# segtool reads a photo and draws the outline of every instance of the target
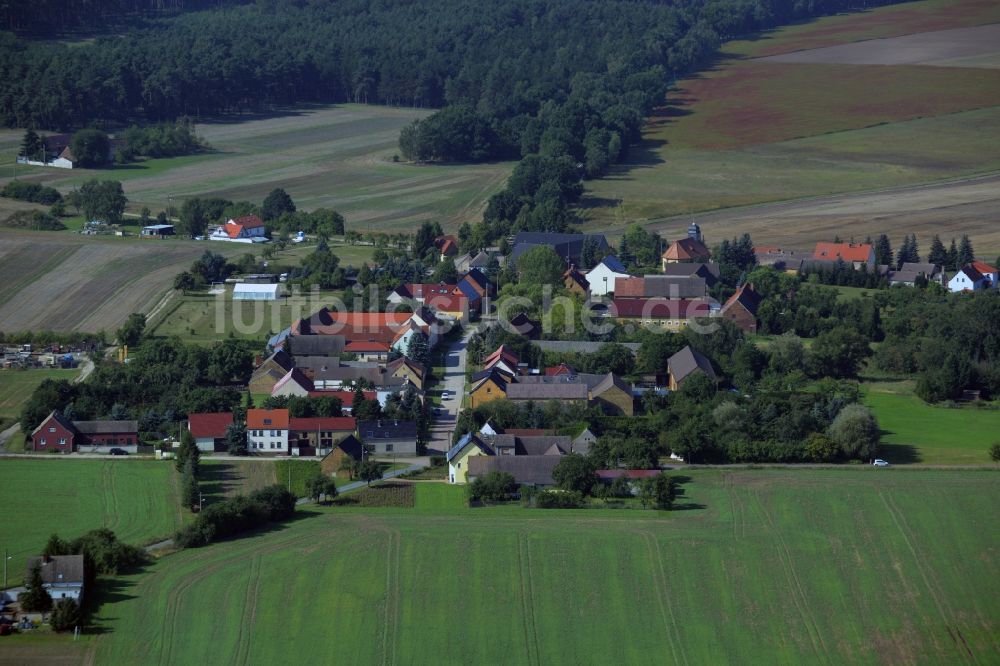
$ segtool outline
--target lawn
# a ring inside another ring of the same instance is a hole
[[[89,530],[104,527],[111,529],[123,540],[130,543],[143,544],[169,537],[185,518],[179,506],[179,491],[175,471],[169,462],[118,460],[49,460],[0,458],[0,496],[3,500],[4,517],[0,524],[0,545],[9,550],[13,558],[10,563],[10,581],[12,585],[21,579],[27,557],[39,554],[51,534],[57,533],[64,538],[74,538]]]
[[[891,462],[916,462],[932,464],[990,464],[988,449],[992,443],[1000,442],[1000,409],[988,410],[968,406],[953,409],[927,404],[907,390],[895,392],[884,388],[868,388],[864,401],[875,414],[884,433],[883,444],[880,455]]]
[[[579,664],[584,663],[922,663],[991,662],[1000,649],[1000,578],[995,554],[1000,538],[990,516],[1000,496],[998,473],[856,469],[696,471],[685,485],[684,510],[663,514],[650,511],[543,511],[512,508],[477,510],[460,506],[461,488],[418,483],[416,509],[307,508],[283,528],[165,557],[138,574],[122,578],[114,596],[100,609],[95,663],[333,663],[409,663]],[[317,640],[289,641],[289,635],[312,636]]]
[[[59,379],[72,380],[80,374],[78,369],[0,369],[0,431],[18,419],[23,404],[31,395],[37,386],[47,379]]]

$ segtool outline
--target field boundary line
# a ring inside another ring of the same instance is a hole
[[[250,655],[250,640],[252,636],[252,630],[256,615],[258,598],[262,555],[258,552],[253,556],[244,597],[243,611],[241,615],[241,620],[237,637],[237,649],[234,659],[234,664],[244,664],[249,663]]]
[[[666,574],[662,561],[662,553],[658,543],[652,533],[643,530],[639,532],[646,542],[648,554],[653,568],[652,575],[661,616],[665,627],[665,633],[675,664],[688,663],[686,654],[683,650],[679,634],[677,630],[677,622],[670,599],[670,593],[666,583]]]
[[[753,494],[756,502],[775,540],[778,552],[792,595],[793,602],[801,616],[818,657],[824,657],[829,661],[829,652],[818,626],[809,609],[809,605],[800,580],[793,566],[794,560],[785,541],[759,496],[759,491],[755,490]]]
[[[522,624],[525,634],[527,656],[529,664],[541,664],[540,659],[537,636],[534,618],[532,584],[530,577],[530,565],[527,561],[528,542],[526,533],[519,533],[517,537],[517,548],[522,610]]]
[[[902,514],[892,501],[879,489],[878,494],[912,556],[917,569],[938,612],[949,636],[961,654],[963,648],[971,661],[978,665],[979,661],[966,643],[964,637],[958,634],[961,639],[961,644],[955,635],[958,631],[954,612],[948,604],[942,601],[938,591],[936,582],[932,582],[923,558],[918,552],[912,541],[910,533]],[[953,626],[956,632],[951,631]]]
[[[398,602],[398,581],[399,575],[398,568],[400,544],[400,533],[396,530],[389,530],[386,557],[386,582],[382,638],[381,642],[382,664],[394,663],[394,648],[397,624],[396,613]]]

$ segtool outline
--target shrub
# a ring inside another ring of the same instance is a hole
[[[0,192],[0,196],[13,199],[47,205],[51,205],[62,201],[62,196],[56,189],[35,183],[14,180],[8,183]]]
[[[69,553],[81,554],[84,556],[85,568],[88,572],[112,575],[118,574],[145,561],[146,555],[141,548],[120,541],[112,530],[105,528],[99,528],[85,534],[69,544]]]
[[[581,508],[584,503],[583,495],[576,491],[550,490],[538,492],[536,499],[536,507],[544,509],[562,509]]]
[[[50,624],[53,629],[58,632],[67,631],[77,626],[80,622],[80,610],[78,605],[74,600],[67,598],[62,598],[56,604],[50,618]]]
[[[621,476],[614,479],[610,485],[606,493],[606,497],[619,498],[627,498],[633,496],[633,491],[631,482],[625,476]]]
[[[210,506],[200,512],[195,521],[176,534],[175,541],[180,547],[196,547],[206,545],[212,541],[260,527],[270,522],[290,518],[294,513],[296,496],[279,485],[272,485],[257,491],[248,496],[238,496]]]
[[[434,455],[430,457],[430,465],[433,467],[440,467],[446,465],[446,457],[441,455]]]
[[[831,440],[836,443],[844,456],[850,459],[868,459],[876,455],[880,437],[880,432],[878,424],[874,416],[865,406],[858,404],[851,404],[841,410],[828,429],[828,434]]]
[[[1000,441],[991,445],[989,451],[990,457],[993,462],[1000,462]]]
[[[559,487],[565,490],[574,491],[582,495],[588,494],[596,480],[595,473],[595,467],[589,458],[576,454],[571,454],[562,457],[553,470],[552,475]]]
[[[2,226],[13,228],[17,228],[47,231],[56,231],[66,229],[65,225],[49,213],[37,211],[18,211],[9,216],[3,221]]]
[[[476,478],[468,487],[468,493],[470,501],[488,501],[499,502],[511,499],[517,488],[517,484],[513,475],[509,473],[500,471],[493,471]]]

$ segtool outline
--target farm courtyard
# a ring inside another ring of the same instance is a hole
[[[414,509],[301,507],[295,520],[269,531],[164,557],[136,573],[115,579],[97,614],[98,631],[82,640],[40,643],[23,636],[0,644],[0,663],[22,663],[41,653],[68,663],[331,663],[604,663],[840,663],[989,662],[1000,648],[997,536],[990,512],[1000,497],[1000,476],[991,471],[965,472],[856,469],[828,470],[701,470],[689,472],[677,510],[667,513],[621,510],[543,511],[511,507],[464,508],[462,489],[434,483],[418,483]],[[312,639],[288,642],[289,632]]]

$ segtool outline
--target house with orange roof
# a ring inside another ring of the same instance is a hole
[[[981,273],[986,278],[990,281],[991,287],[995,289],[1000,288],[1000,274],[997,267],[979,261],[975,261],[970,265]]]
[[[485,369],[497,369],[513,376],[518,374],[519,357],[505,345],[501,345],[492,353],[485,358],[483,364]]]
[[[749,333],[756,333],[757,327],[757,311],[762,298],[754,289],[752,284],[743,284],[736,291],[725,303],[720,312],[721,316],[735,323],[738,328]]]
[[[694,263],[705,262],[710,259],[711,253],[701,240],[690,237],[686,237],[673,242],[662,255],[661,263],[664,265],[675,263]]]
[[[289,409],[247,409],[246,426],[248,449],[254,454],[287,454],[289,439]]]
[[[256,215],[251,214],[230,220],[213,230],[209,237],[210,240],[246,243],[256,243],[267,242],[265,223]]]
[[[818,242],[815,247],[812,259],[820,261],[835,261],[839,259],[852,265],[854,269],[860,269],[863,264],[870,270],[875,269],[875,254],[873,246],[868,243],[840,243]]]
[[[433,242],[435,247],[440,251],[440,260],[445,261],[447,257],[452,257],[458,254],[458,239],[452,235],[443,235],[435,238]]]

